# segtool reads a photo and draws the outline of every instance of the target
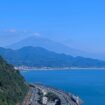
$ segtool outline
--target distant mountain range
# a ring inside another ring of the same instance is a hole
[[[54,68],[59,67],[59,68],[66,67],[80,67],[85,68],[98,67],[100,68],[105,67],[105,61],[98,60],[89,58],[79,57],[81,56],[74,57],[70,55],[64,54],[63,53],[61,54],[53,52],[41,47],[37,47],[27,46],[29,47],[24,47],[16,50],[10,49],[0,48],[0,55],[4,58],[10,63],[16,66],[23,66],[21,65],[32,67],[56,67]]]
[[[77,49],[72,48],[58,42],[56,42],[52,40],[45,38],[37,36],[32,36],[27,38],[26,38],[18,42],[11,45],[7,46],[7,48],[15,49],[19,49],[23,47],[29,46],[38,47],[36,46],[41,47],[42,47],[49,50],[59,53],[63,53],[68,54],[75,56],[86,56],[90,55],[85,52]]]
[[[37,36],[30,36],[32,37],[25,38],[22,40],[18,42],[8,46],[6,46],[6,48],[17,49],[19,49],[23,47],[29,46],[38,47],[36,46],[42,47],[51,51],[53,51],[57,53],[62,53],[69,54],[73,56],[80,56],[92,58],[105,60],[105,54],[96,54],[98,53],[94,54],[95,53],[91,54],[93,53],[88,53],[84,51],[82,51],[78,49],[72,48],[58,42],[56,42],[52,40],[45,38]]]

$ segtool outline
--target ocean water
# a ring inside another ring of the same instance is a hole
[[[84,104],[82,105],[105,105],[105,70],[64,70],[60,71],[55,70],[51,71],[37,71],[31,70],[33,71],[21,71],[21,74],[25,77],[26,81],[27,81],[31,83],[43,83],[43,84],[51,86],[65,91],[70,92],[76,95],[80,96],[80,97],[84,102]]]

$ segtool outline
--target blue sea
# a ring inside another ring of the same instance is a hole
[[[49,70],[43,71],[34,70],[28,71],[21,71],[21,74],[25,77],[26,81],[30,82],[31,83],[43,83],[43,84],[51,86],[65,91],[70,92],[80,97],[84,102],[84,104],[82,105],[105,105],[105,70],[92,70],[88,69],[90,70],[60,70],[59,71],[57,70],[47,71]]]

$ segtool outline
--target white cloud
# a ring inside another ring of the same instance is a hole
[[[15,29],[8,29],[6,30],[0,30],[0,32],[5,32],[3,33],[7,32],[14,33],[18,31]]]
[[[7,31],[13,33],[17,32],[17,30],[15,29],[11,29]]]
[[[41,36],[41,34],[36,32],[32,34],[35,36]]]

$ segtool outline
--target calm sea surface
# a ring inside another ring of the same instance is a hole
[[[60,71],[59,69],[59,71],[55,70],[51,71],[36,71],[32,70],[34,71],[21,71],[21,74],[25,77],[26,81],[27,81],[31,83],[37,83],[35,82],[41,83],[55,87],[59,89],[61,89],[65,91],[70,92],[81,97],[83,99],[84,103],[84,105],[105,105],[105,70],[69,70],[69,71],[67,70],[63,71],[65,70]]]

